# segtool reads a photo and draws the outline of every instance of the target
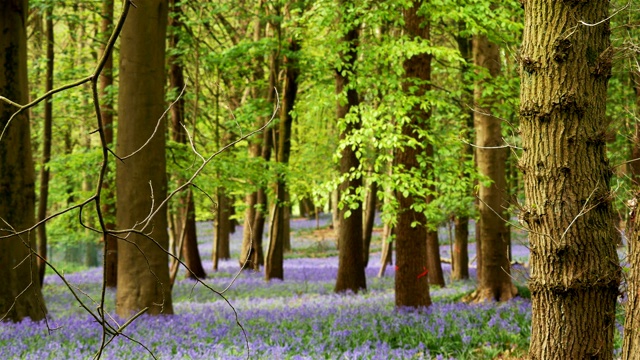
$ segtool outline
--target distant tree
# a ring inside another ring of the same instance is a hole
[[[431,305],[429,290],[429,277],[427,273],[427,220],[422,206],[427,199],[411,192],[398,189],[395,194],[398,202],[397,222],[395,229],[396,251],[395,298],[396,307],[423,307]],[[394,158],[394,166],[398,171],[406,172],[412,176],[422,178],[425,168],[420,166],[420,159],[426,156],[426,146],[420,136],[428,127],[430,112],[421,101],[426,92],[430,90],[431,68],[431,54],[422,53],[411,56],[404,61],[405,78],[402,89],[416,99],[402,126],[402,135],[414,141],[410,144],[396,150]],[[411,7],[404,11],[405,30],[410,41],[423,41],[430,38],[430,25],[424,15],[419,15],[420,2],[414,1]]]
[[[521,80],[520,126],[523,150],[520,166],[522,170],[526,200],[521,213],[521,221],[529,227],[531,273],[529,283],[532,298],[531,359],[612,359],[616,305],[621,275],[616,248],[618,233],[614,226],[609,185],[612,173],[606,154],[606,120],[605,115],[608,79],[611,74],[612,55],[608,15],[609,1],[600,0],[583,2],[567,1],[532,0],[524,2],[525,22],[523,41],[519,56]]]
[[[335,292],[343,292],[349,290],[356,292],[366,289],[366,280],[364,270],[362,251],[363,247],[363,231],[362,227],[363,215],[362,202],[357,192],[362,186],[362,178],[357,172],[360,166],[360,162],[356,154],[356,145],[346,144],[341,150],[340,163],[340,172],[343,179],[339,188],[341,196],[346,200],[339,212],[339,225],[337,233],[339,253],[339,259],[338,274],[335,288]],[[341,37],[340,44],[340,66],[335,70],[336,92],[338,96],[336,114],[338,121],[343,122],[343,129],[340,134],[340,140],[345,141],[349,135],[361,128],[361,119],[354,111],[359,103],[358,93],[355,86],[357,53],[360,27],[358,19],[354,18],[355,4],[354,0],[339,0]]]
[[[475,105],[474,119],[476,138],[476,160],[479,173],[489,179],[491,184],[479,184],[479,234],[475,237],[479,248],[478,255],[481,259],[479,263],[478,287],[475,297],[475,301],[505,301],[511,299],[517,291],[511,280],[509,252],[510,240],[509,229],[506,223],[508,216],[507,212],[508,202],[506,187],[506,163],[508,150],[504,145],[501,129],[501,120],[492,115],[492,105],[496,100],[495,95],[490,95],[486,89],[489,79],[477,80],[474,93]],[[476,35],[473,39],[473,55],[475,65],[482,69],[486,69],[491,78],[495,78],[500,74],[501,68],[500,49],[497,45],[489,41],[486,35]]]
[[[138,233],[127,233],[119,240],[118,253],[118,283],[116,297],[116,312],[124,318],[147,307],[150,314],[172,314],[173,310],[169,283],[167,218],[166,209],[158,209],[154,207],[166,198],[167,187],[165,149],[164,90],[166,75],[164,66],[167,17],[167,0],[139,0],[129,13],[121,34],[120,65],[120,82],[118,102],[119,122],[117,137],[117,154],[121,157],[133,156],[117,162],[116,175],[117,199],[117,224],[120,229],[135,229],[149,235],[145,236]],[[142,227],[152,210],[157,212],[154,218],[148,219],[148,226]]]
[[[29,117],[25,110],[8,122],[16,109],[7,102],[0,100],[0,132],[4,133],[0,141],[0,237],[0,273],[2,277],[0,284],[0,320],[7,320],[19,321],[27,317],[37,321],[44,318],[47,313],[38,276],[38,267],[34,253],[36,244],[35,237],[27,233],[17,236],[11,236],[16,231],[20,231],[35,225],[35,171],[32,156]],[[27,104],[29,97],[27,75],[27,36],[26,27],[28,7],[27,0],[19,1],[0,1],[0,71],[0,96],[20,104]]]
[[[276,160],[281,166],[278,171],[275,196],[270,226],[269,245],[265,261],[265,277],[267,281],[273,278],[283,279],[283,256],[286,232],[290,229],[285,225],[288,206],[286,196],[286,167],[289,161],[291,146],[291,131],[293,120],[292,113],[298,90],[298,79],[299,71],[297,58],[300,47],[298,41],[293,37],[289,40],[288,49],[289,55],[284,57],[285,74],[281,112],[278,130]]]

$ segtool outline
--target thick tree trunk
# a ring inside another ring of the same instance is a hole
[[[52,125],[52,106],[53,98],[49,97],[44,103],[43,145],[40,175],[40,189],[37,213],[37,220],[40,221],[46,218],[47,212],[49,185],[49,178],[50,172],[48,166],[51,155]],[[54,48],[53,13],[53,7],[51,6],[46,8],[46,22],[47,62],[45,86],[45,93],[53,89],[54,63]],[[39,279],[41,287],[44,280],[46,265],[44,261],[47,257],[47,243],[46,224],[43,224],[37,228],[38,246],[38,253],[42,257],[38,259]]]
[[[367,194],[366,206],[365,211],[363,227],[363,266],[366,268],[368,264],[372,237],[376,211],[377,196],[378,186],[376,181],[372,181],[369,187]]]
[[[289,160],[291,145],[291,130],[293,122],[292,113],[297,94],[299,70],[294,56],[284,56],[284,64],[286,68],[282,104],[278,134],[276,161],[282,164],[277,175],[276,191],[270,227],[269,244],[265,267],[265,279],[268,281],[274,278],[283,279],[283,254],[285,246],[285,238],[289,229],[284,222],[288,222],[287,214],[288,206],[286,191],[286,176],[284,172]],[[293,53],[299,51],[299,43],[292,38],[289,43],[289,50]]]
[[[362,201],[354,198],[352,206],[344,206],[339,211],[339,225],[337,235],[338,240],[339,258],[338,274],[334,292],[344,292],[349,290],[355,293],[361,290],[366,290],[366,281],[362,256]],[[346,29],[340,44],[347,50],[340,53],[341,69],[336,69],[336,92],[338,96],[336,116],[339,121],[343,121],[348,116],[358,116],[349,112],[360,104],[357,91],[350,83],[355,80],[358,40],[359,42],[359,27],[345,21],[345,17],[342,13],[341,26]],[[339,192],[342,197],[355,194],[356,190],[362,187],[362,176],[351,176],[351,171],[358,171],[360,163],[352,146],[347,146],[341,151],[340,166],[340,173],[347,176],[339,186]],[[359,118],[346,121],[345,127],[340,136],[340,140],[343,141],[361,126]],[[355,6],[352,0],[340,0],[340,11],[347,12]],[[349,211],[351,216],[346,216]]]
[[[520,57],[521,65],[521,95],[520,116],[523,153],[521,161],[526,199],[520,220],[530,228],[531,272],[529,286],[532,298],[532,327],[530,354],[531,359],[612,359],[616,301],[621,275],[615,246],[617,234],[614,224],[609,185],[612,174],[606,154],[605,130],[607,122],[605,116],[607,81],[610,74],[612,52],[609,39],[608,1],[573,2],[542,0],[524,1],[525,27]],[[582,25],[578,20],[594,25]]]
[[[113,56],[109,55],[99,79],[99,90],[101,98],[101,115],[104,132],[105,141],[108,146],[113,147],[114,110],[113,99],[109,94],[109,89],[113,84]],[[117,254],[118,244],[116,236],[104,234],[102,239],[105,254],[104,259],[104,273],[106,286],[111,287],[116,287],[117,283]],[[103,198],[101,201],[102,206],[101,211],[105,219],[104,223],[107,230],[115,230],[115,197],[113,185],[105,176],[102,189]],[[107,42],[113,27],[114,7],[114,0],[103,0],[101,31],[102,35],[101,44],[101,54],[105,51]]]
[[[32,157],[28,113],[25,111],[13,119],[0,142],[0,216],[3,220],[0,232],[0,236],[7,236],[13,233],[7,230],[7,224],[19,231],[32,226],[35,222],[35,171]],[[16,236],[0,239],[0,273],[2,277],[0,284],[0,320],[20,321],[27,316],[36,321],[41,319],[47,314],[38,277],[36,257],[32,254],[30,249],[35,250],[35,238],[25,234],[21,236]],[[0,74],[0,94],[17,103],[26,104],[29,98],[27,74],[27,37],[26,33],[28,5],[27,0],[21,1],[0,1]],[[0,128],[5,129],[11,116],[17,109],[0,100]]]
[[[184,196],[180,197],[177,209],[176,233],[180,234],[184,233],[184,239],[176,237],[183,247],[182,252],[185,260],[185,264],[191,271],[186,273],[189,278],[206,278],[206,273],[204,270],[198,248],[197,239],[195,208],[192,190],[189,188]],[[173,141],[183,144],[187,144],[188,140],[187,133],[184,128],[185,124],[185,100],[183,95],[175,103],[170,110],[172,130],[171,134]],[[169,57],[169,78],[170,88],[175,94],[179,94],[185,87],[185,83],[182,63],[176,54]],[[179,38],[178,32],[182,25],[182,5],[176,4],[176,0],[170,0],[169,5],[171,12],[171,16],[169,20],[169,25],[173,29],[169,41],[170,48],[174,49],[178,46]],[[179,184],[183,184],[185,179],[177,179]]]
[[[477,82],[474,93],[476,111],[474,115],[474,119],[476,134],[476,159],[479,173],[491,180],[491,184],[487,186],[481,183],[479,187],[479,204],[480,224],[481,269],[477,291],[474,297],[474,301],[506,301],[516,295],[517,291],[511,280],[508,250],[510,244],[509,229],[506,224],[508,203],[508,198],[506,180],[506,163],[508,152],[508,148],[500,147],[504,144],[501,131],[501,120],[491,115],[494,99],[484,95],[485,83],[491,80],[485,79]],[[476,66],[487,69],[492,78],[497,77],[501,70],[500,61],[500,50],[498,46],[492,43],[483,35],[476,35],[473,40],[474,62]]]
[[[396,198],[399,204],[396,227],[396,262],[395,285],[395,303],[397,307],[425,307],[431,304],[428,269],[429,265],[426,242],[428,230],[426,217],[423,211],[415,211],[414,203],[427,200],[410,193],[405,197],[402,191],[396,191]],[[431,78],[431,54],[422,53],[413,56],[404,61],[405,78],[403,84],[403,89],[407,95],[414,96],[421,98],[430,88],[429,82]],[[412,40],[430,39],[430,27],[423,16],[417,14],[420,7],[420,2],[413,2],[412,6],[404,11],[405,30]],[[420,155],[425,156],[428,145],[411,147],[407,146],[396,151],[394,158],[394,168],[400,168],[410,174],[415,175],[421,172],[419,159]],[[420,103],[416,103],[408,115],[409,120],[402,125],[402,135],[412,138],[418,143],[424,141],[420,136],[420,131],[428,128],[429,114]]]
[[[640,198],[640,192],[636,190],[636,195],[632,202],[632,211],[627,223],[628,260],[630,265],[630,269],[627,279],[627,295],[628,299],[625,308],[626,313],[624,325],[622,355],[622,360],[635,360],[640,359],[640,219],[638,219],[638,201]],[[640,70],[636,70],[631,73],[631,78],[634,85],[634,91],[636,96],[635,113],[640,116]],[[632,149],[631,158],[633,160],[640,158],[640,126],[636,120],[635,132],[631,146]],[[635,188],[640,190],[640,161],[635,160],[630,163],[630,174],[634,184]]]
[[[132,233],[118,245],[118,284],[116,296],[116,313],[122,317],[128,317],[134,312],[147,308],[149,314],[172,314],[173,310],[170,288],[167,250],[168,242],[166,209],[151,208],[165,199],[167,191],[164,120],[162,116],[164,109],[164,86],[166,78],[164,68],[165,44],[167,17],[167,2],[162,0],[137,0],[135,8],[131,8],[121,35],[119,105],[120,122],[117,134],[117,152],[121,158],[140,150],[134,155],[118,162],[116,170],[117,202],[117,224],[120,229],[135,229],[149,233],[149,237]],[[158,211],[146,227],[139,226],[151,210]],[[159,130],[151,137],[160,120]],[[141,148],[150,137],[148,144]]]

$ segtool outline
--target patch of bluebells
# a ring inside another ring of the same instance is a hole
[[[469,304],[450,301],[474,290],[475,281],[458,282],[445,288],[431,288],[434,305],[422,310],[396,309],[394,305],[394,266],[389,266],[383,278],[377,278],[381,254],[373,254],[366,272],[368,291],[363,294],[338,295],[333,293],[338,263],[337,257],[285,260],[285,280],[264,281],[262,273],[243,271],[226,294],[234,309],[217,295],[191,280],[183,279],[177,281],[173,294],[176,316],[142,316],[127,327],[124,333],[148,347],[159,359],[247,359],[325,359],[488,359],[513,348],[524,350],[528,345],[530,333],[530,301],[518,299],[501,304]],[[0,358],[5,359],[79,359],[92,357],[100,346],[102,333],[100,326],[78,306],[75,300],[59,279],[49,275],[45,281],[44,292],[50,314],[48,322],[33,323],[29,319],[17,324],[2,323],[0,327]],[[78,294],[94,310],[101,291],[102,269],[98,268],[66,276],[68,280],[79,289]],[[146,359],[151,357],[143,347],[119,335],[104,350],[103,359]],[[218,291],[226,288],[238,271],[238,259],[220,261],[218,272],[204,281]],[[113,314],[115,306],[115,291],[108,290],[105,308]],[[209,258],[206,253],[208,244],[202,244],[203,258]],[[447,277],[451,266],[442,264]],[[204,261],[205,268],[211,269],[211,261]],[[242,327],[236,324],[235,311]],[[296,238],[294,246],[300,243]]]

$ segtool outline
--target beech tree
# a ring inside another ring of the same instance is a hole
[[[363,247],[363,216],[362,201],[358,196],[357,192],[362,186],[362,178],[360,174],[353,172],[359,170],[360,162],[356,154],[355,144],[345,144],[341,151],[340,164],[340,172],[343,178],[339,188],[340,195],[345,198],[349,198],[339,211],[339,225],[337,233],[339,253],[338,275],[335,288],[335,292],[343,292],[349,290],[356,292],[362,289],[366,289],[366,280],[364,270],[362,251]],[[341,45],[342,49],[340,57],[341,66],[335,70],[336,92],[338,96],[336,112],[337,120],[343,122],[343,129],[340,134],[340,140],[345,141],[349,135],[360,128],[361,124],[359,116],[354,111],[359,103],[358,93],[355,86],[356,61],[360,27],[354,15],[355,5],[352,0],[341,0],[339,3],[342,34]]]
[[[11,117],[17,109],[4,99],[20,104],[26,104],[29,98],[27,76],[27,20],[28,4],[27,0],[19,1],[0,1],[0,80],[0,93],[3,97],[0,101],[0,158],[0,236],[0,273],[2,277],[0,284],[0,320],[7,320],[19,321],[28,316],[34,321],[42,319],[46,314],[46,308],[42,294],[35,254],[35,234],[25,233],[18,235],[12,235],[16,232],[33,226],[35,222],[35,172],[31,149],[29,116],[27,111],[21,111],[17,116]]]
[[[492,103],[496,101],[495,97],[485,95],[485,86],[490,79],[477,80],[474,93],[476,110],[474,116],[477,149],[475,151],[477,164],[480,174],[488,178],[491,184],[479,184],[479,232],[476,236],[479,257],[478,284],[475,300],[480,301],[490,300],[499,301],[505,301],[511,299],[517,291],[511,280],[508,250],[510,243],[509,229],[506,222],[508,218],[507,210],[508,206],[506,187],[506,162],[509,149],[504,146],[501,129],[501,120],[492,115]],[[501,70],[500,48],[489,40],[486,35],[478,35],[473,38],[473,54],[475,66],[486,69],[491,78],[497,77]]]
[[[609,1],[565,1],[531,0],[524,2],[525,20],[524,36],[520,54],[521,84],[520,126],[523,151],[520,166],[522,170],[526,200],[521,215],[521,221],[529,227],[531,272],[529,284],[532,298],[532,328],[530,354],[531,359],[612,359],[616,301],[620,279],[620,270],[616,248],[618,233],[614,226],[609,185],[612,174],[606,154],[605,130],[607,122],[605,118],[608,79],[610,75],[612,54],[610,46],[608,13]]]
[[[395,300],[396,306],[422,307],[431,305],[431,300],[429,292],[429,278],[427,274],[427,219],[420,205],[424,203],[426,199],[411,191],[403,191],[399,188],[396,192],[396,197],[399,205],[396,228],[396,247]],[[431,55],[427,53],[421,53],[412,56],[404,61],[405,79],[403,86],[403,90],[413,97],[413,105],[406,119],[402,125],[402,135],[411,140],[411,143],[396,151],[394,158],[394,167],[397,171],[406,172],[412,176],[422,177],[424,169],[420,167],[419,156],[426,156],[426,147],[421,142],[421,133],[427,130],[430,113],[421,102],[424,95],[430,88],[429,82],[431,77]],[[418,15],[420,7],[420,2],[414,1],[411,7],[404,11],[405,29],[411,41],[423,41],[429,39],[429,32],[430,28],[424,16]]]
[[[154,207],[166,198],[167,188],[165,150],[164,88],[166,76],[164,67],[166,30],[168,13],[166,0],[139,0],[130,11],[121,33],[120,68],[120,83],[118,100],[119,124],[117,135],[117,154],[123,160],[117,162],[116,175],[117,197],[117,224],[119,229],[133,229],[138,230],[121,236],[118,246],[118,283],[116,297],[116,310],[119,316],[126,317],[147,307],[150,314],[169,314],[173,312],[169,279],[167,218],[166,209],[158,209]],[[158,210],[153,218],[148,219],[149,213]]]

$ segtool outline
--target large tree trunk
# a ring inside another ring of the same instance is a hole
[[[295,58],[295,52],[299,51],[299,45],[297,41],[292,38],[289,44],[289,49],[294,55],[284,57],[284,62],[286,69],[281,113],[278,134],[277,152],[276,161],[283,165],[279,170],[277,177],[276,191],[273,209],[273,217],[270,225],[269,244],[265,267],[265,278],[267,281],[274,278],[283,279],[283,255],[285,242],[285,238],[289,229],[284,223],[289,219],[285,216],[288,209],[288,203],[286,197],[286,176],[283,172],[288,163],[290,154],[291,144],[291,131],[293,120],[291,113],[294,105],[297,94],[298,85],[297,81],[299,72]]]
[[[38,222],[46,218],[47,212],[49,185],[49,178],[50,172],[48,166],[51,155],[52,125],[52,106],[53,98],[51,97],[45,101],[44,106],[43,143],[42,156],[40,174],[40,190],[38,203],[37,216]],[[53,89],[54,55],[53,5],[46,8],[46,45],[47,62],[45,86],[45,93]],[[41,287],[44,280],[46,265],[44,261],[47,257],[47,243],[46,224],[43,224],[37,228],[38,246],[38,253],[42,257],[38,259],[39,277]]]
[[[135,8],[131,9],[121,34],[119,105],[119,126],[117,134],[117,152],[121,158],[127,156],[140,149],[135,155],[117,163],[116,174],[117,198],[117,224],[120,229],[136,228],[147,233],[149,237],[133,233],[119,243],[118,264],[118,284],[116,298],[116,313],[122,317],[128,317],[134,312],[147,308],[150,314],[172,314],[173,310],[170,288],[167,250],[168,242],[166,209],[153,208],[166,198],[167,187],[165,149],[165,122],[162,116],[164,109],[164,86],[166,77],[164,67],[166,26],[167,22],[167,2],[163,0],[137,0]],[[144,229],[140,225],[152,209],[157,212]],[[141,147],[153,133],[160,120],[159,129],[145,146]]]
[[[3,223],[0,227],[0,236],[9,236],[13,232],[6,230],[9,225],[17,231],[33,226],[35,219],[35,171],[31,152],[29,119],[26,111],[13,119],[0,142],[0,217]],[[47,314],[38,277],[36,258],[30,249],[35,250],[35,238],[27,234],[0,239],[0,273],[2,277],[0,284],[0,320],[20,321],[27,316],[36,321],[41,319]],[[0,1],[0,69],[0,94],[15,102],[23,104],[28,102],[26,22],[28,7],[27,0],[21,1]],[[0,128],[4,129],[16,109],[0,100]]]
[[[350,290],[356,293],[361,289],[366,290],[366,282],[362,254],[362,200],[352,199],[353,206],[344,206],[339,211],[339,225],[337,234],[339,253],[339,264],[335,292],[343,292]],[[349,83],[355,80],[355,65],[357,58],[357,49],[359,38],[359,27],[347,22],[344,14],[355,7],[353,0],[340,0],[340,8],[342,12],[341,26],[346,29],[340,44],[347,49],[340,54],[341,69],[336,69],[336,92],[339,96],[336,113],[338,121],[344,121],[352,108],[358,106],[359,102],[357,90]],[[350,176],[351,170],[358,171],[360,163],[352,146],[347,146],[341,151],[340,166],[340,172],[345,178],[339,187],[339,192],[342,197],[352,194],[363,185],[361,176]],[[359,119],[351,119],[345,123],[345,128],[340,135],[340,140],[343,141],[361,126]],[[350,211],[350,217],[345,215]]]
[[[177,233],[184,234],[184,238],[177,237],[178,243],[182,243],[182,253],[184,256],[185,264],[191,271],[186,274],[190,278],[206,278],[206,273],[204,270],[198,248],[197,238],[195,208],[192,189],[189,188],[184,196],[180,197],[177,209],[176,222]],[[187,144],[189,139],[185,130],[185,98],[180,96],[170,110],[172,130],[172,140],[182,144]],[[185,83],[182,63],[176,54],[169,57],[169,78],[170,88],[175,94],[179,94],[185,87]],[[176,0],[170,0],[169,5],[171,9],[171,16],[169,20],[169,24],[172,29],[172,33],[169,39],[169,45],[173,50],[177,47],[179,40],[179,32],[182,25],[181,15],[183,16],[181,5],[176,4]],[[178,184],[183,184],[186,179],[177,178]]]
[[[113,84],[113,56],[110,54],[107,59],[104,67],[99,79],[99,90],[101,98],[101,115],[104,132],[105,142],[110,148],[113,144],[114,113],[113,99],[109,94],[109,89]],[[104,244],[104,270],[106,287],[116,287],[117,283],[117,255],[118,243],[116,238],[112,235],[103,235],[102,241]],[[105,219],[104,223],[107,230],[115,230],[115,196],[113,186],[106,175],[102,185],[103,200],[101,199],[102,206],[101,211]],[[101,42],[101,54],[105,51],[107,41],[113,28],[114,6],[114,0],[103,0],[101,31],[102,35]]]
[[[427,268],[428,264],[426,240],[428,231],[426,217],[423,211],[415,211],[414,206],[415,202],[427,201],[410,192],[408,196],[403,195],[404,191],[396,190],[396,197],[399,204],[396,227],[396,257],[395,290],[395,303],[397,307],[422,307],[429,306],[431,302],[429,291],[429,278]],[[407,95],[422,98],[430,89],[429,82],[431,78],[431,55],[427,53],[422,53],[413,56],[404,61],[405,79],[403,83],[403,89]],[[411,110],[409,114],[409,120],[402,124],[402,135],[412,138],[418,143],[422,142],[421,131],[428,128],[430,113],[418,102]],[[405,28],[408,36],[413,40],[430,39],[430,27],[423,16],[417,14],[420,7],[420,2],[414,2],[411,8],[404,10]],[[419,159],[420,155],[425,156],[427,145],[413,147],[407,146],[396,151],[394,159],[394,168],[399,168],[415,176],[421,173]]]
[[[506,224],[508,201],[506,177],[506,164],[508,149],[503,147],[501,128],[501,120],[491,115],[494,99],[484,95],[485,84],[489,79],[477,81],[474,93],[476,111],[474,115],[477,148],[476,153],[478,172],[492,181],[488,187],[481,183],[479,187],[479,198],[481,262],[481,270],[474,301],[506,301],[516,295],[517,291],[511,280],[508,250],[510,244],[509,229]],[[501,70],[500,61],[500,50],[498,46],[492,43],[483,35],[474,36],[473,43],[474,62],[476,66],[487,69],[492,78],[497,77]]]
[[[521,215],[521,221],[530,228],[531,274],[529,283],[532,299],[532,327],[530,354],[531,359],[612,359],[616,301],[621,275],[615,245],[618,234],[614,226],[609,185],[612,174],[606,154],[605,131],[607,122],[605,116],[607,82],[610,72],[612,53],[609,40],[608,1],[573,2],[542,0],[524,1],[525,27],[520,57],[521,65],[521,95],[520,116],[523,153],[521,161],[526,199]],[[594,26],[581,25],[578,20],[583,21]]]
[[[640,193],[637,189],[640,189],[640,161],[635,160],[630,163],[630,174],[636,188],[636,194],[633,203],[632,212],[627,224],[628,259],[630,266],[630,271],[627,278],[627,294],[628,300],[625,307],[626,313],[624,325],[622,355],[622,360],[635,360],[640,358],[640,245],[640,222],[638,218],[638,201],[640,198]],[[630,74],[632,81],[636,98],[635,111],[636,116],[640,115],[640,69],[634,71]],[[632,150],[631,155],[632,160],[640,158],[640,127],[636,121],[635,132],[631,146]]]

